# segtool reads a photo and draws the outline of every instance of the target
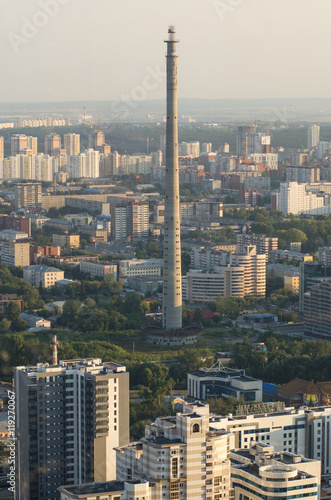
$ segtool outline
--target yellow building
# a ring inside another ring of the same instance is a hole
[[[52,237],[53,244],[56,246],[74,248],[79,248],[80,244],[80,236],[76,234],[53,234]]]
[[[299,292],[299,286],[300,280],[299,275],[284,275],[284,288],[288,290],[298,294]]]

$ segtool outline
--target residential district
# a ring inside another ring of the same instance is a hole
[[[0,308],[1,408],[0,419],[1,497],[23,500],[137,500],[190,499],[221,500],[331,498],[331,162],[331,129],[328,125],[268,123],[197,123],[180,116],[178,141],[175,32],[169,28],[167,82],[168,86],[166,128],[163,123],[111,126],[86,117],[72,122],[66,117],[21,117],[2,124],[0,143]]]

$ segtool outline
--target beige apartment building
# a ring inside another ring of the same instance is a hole
[[[0,244],[1,252],[1,263],[2,263],[8,266],[20,266],[22,267],[30,265],[30,243],[25,241],[25,242],[20,241],[12,239],[14,240],[2,240]]]
[[[215,430],[209,419],[209,406],[201,404],[186,404],[181,412],[172,417],[158,417],[155,422],[146,426],[145,437],[139,441],[117,449],[117,480],[121,481],[145,479],[151,484],[154,500],[171,499],[180,499],[201,500],[201,498],[226,499],[232,498],[232,491],[230,483],[230,462],[229,458],[230,440],[230,434],[219,430]]]
[[[40,285],[45,288],[49,288],[55,285],[56,281],[63,280],[64,278],[64,271],[59,270],[58,268],[50,267],[43,265],[31,265],[33,266],[23,267],[23,279],[38,288]]]

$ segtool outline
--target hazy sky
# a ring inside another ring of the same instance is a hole
[[[1,55],[0,102],[122,99],[124,95],[130,98],[151,99],[164,97],[164,82],[160,73],[164,68],[166,47],[163,41],[167,36],[168,25],[175,25],[180,43],[178,47],[179,63],[179,97],[242,98],[331,97],[330,66],[329,57],[331,41],[330,21],[331,15],[331,0],[10,0],[0,0],[0,43]]]

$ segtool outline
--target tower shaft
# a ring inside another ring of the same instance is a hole
[[[163,283],[163,329],[168,330],[177,329],[182,327],[182,298],[181,273],[180,217],[179,181],[178,162],[178,131],[177,108],[177,60],[175,32],[172,27],[168,29],[169,37],[167,41],[167,110],[166,133],[166,163],[165,186],[165,215],[164,238],[164,260]]]

